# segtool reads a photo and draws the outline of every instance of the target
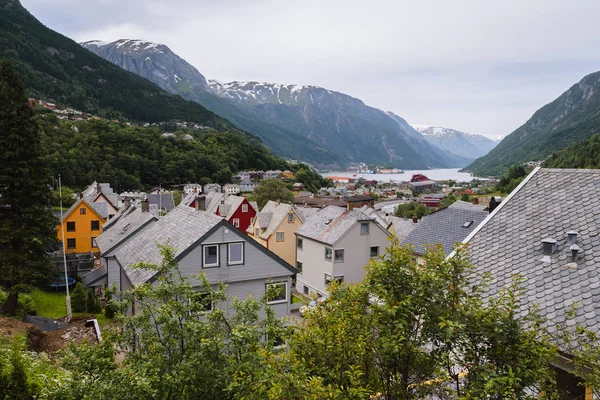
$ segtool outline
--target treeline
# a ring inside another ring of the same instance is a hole
[[[507,194],[513,191],[523,180],[527,175],[529,171],[524,167],[520,165],[516,165],[509,168],[507,172],[503,175],[497,184],[495,189],[501,193]]]
[[[157,127],[141,127],[96,120],[77,122],[60,120],[49,114],[38,117],[42,132],[42,141],[48,163],[55,178],[60,174],[64,185],[76,188],[82,188],[94,181],[110,182],[116,191],[144,189],[161,184],[165,186],[197,182],[203,184],[211,182],[228,183],[235,172],[246,169],[264,170],[271,169],[285,169],[289,167],[286,161],[275,156],[253,136],[238,131],[222,132],[204,129],[174,131],[172,136],[162,136],[163,132]]]
[[[600,134],[597,134],[585,140],[573,144],[563,149],[552,154],[552,156],[543,163],[543,167],[554,168],[576,168],[595,169],[600,168]]]

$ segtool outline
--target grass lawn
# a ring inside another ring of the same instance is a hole
[[[294,294],[292,294],[292,304],[297,303],[302,303],[305,301],[302,298]]]
[[[66,293],[57,292],[57,293],[43,291],[39,289],[32,292],[31,295],[35,303],[35,308],[38,316],[53,318],[65,317],[67,313],[66,310]],[[96,314],[84,312],[74,312],[73,316],[88,316],[92,315],[97,319],[99,324],[103,325],[111,320],[107,318],[102,314]]]

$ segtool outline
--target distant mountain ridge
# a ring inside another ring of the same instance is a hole
[[[427,140],[440,148],[456,155],[474,160],[485,155],[494,148],[498,143],[482,135],[463,132],[455,129],[437,126],[423,125],[412,125]]]
[[[478,159],[465,169],[477,175],[499,175],[513,165],[529,161],[535,161],[547,159],[553,152],[563,149],[572,144],[586,139],[595,134],[600,132],[600,72],[595,72],[586,76],[556,99],[535,112],[533,116],[523,125],[507,136],[492,150],[485,156]]]
[[[426,141],[406,123],[399,122],[381,110],[367,106],[360,100],[341,93],[310,85],[290,85],[237,81],[226,83],[206,79],[198,70],[172,52],[167,46],[139,40],[122,39],[108,44],[96,41],[85,42],[80,45],[121,67],[152,81],[172,93],[177,93],[187,99],[196,101],[242,128],[257,135],[278,154],[292,158],[303,159],[320,164],[343,164],[355,161],[396,166],[404,168],[436,168],[463,166],[469,163],[469,159],[445,152]]]

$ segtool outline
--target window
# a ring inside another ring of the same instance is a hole
[[[242,204],[242,212],[246,213],[247,211],[248,213],[248,205],[246,204]]]
[[[93,237],[91,239],[91,247],[93,248],[97,247],[95,240],[97,238]]]
[[[86,208],[80,208],[80,215],[85,215],[86,213]]]
[[[277,242],[283,242],[284,240],[284,232],[277,232],[277,236],[276,238]]]
[[[67,232],[74,232],[76,231],[76,227],[75,222],[67,222]]]
[[[288,216],[288,223],[293,223],[295,220],[295,214],[293,213],[289,213]]]
[[[302,238],[298,238],[297,241],[297,248],[301,250],[303,249],[303,240]]]
[[[189,300],[192,304],[192,308],[193,312],[197,312],[201,314],[207,313],[213,310],[214,304],[210,295],[210,293],[196,293],[196,295]],[[193,299],[193,304],[191,301]]]
[[[332,249],[326,247],[325,250],[325,259],[327,260],[331,260],[332,258]]]
[[[259,233],[259,228],[255,228],[255,236],[258,237],[260,232]]]
[[[255,220],[254,216],[252,219],[251,217],[250,224],[251,226],[254,225]]]
[[[361,223],[361,235],[368,235],[369,233],[369,223]]]
[[[91,221],[91,230],[94,231],[99,231],[100,229],[100,221],[98,220],[93,220],[95,221]]]
[[[204,267],[208,267],[217,266],[219,265],[219,246],[217,245],[206,245],[208,246],[204,246],[203,250],[204,254]]]
[[[343,262],[344,260],[344,250],[342,249],[338,249],[334,251],[335,257],[335,262]]]
[[[309,288],[308,286],[304,286],[303,288],[303,292],[305,295],[309,295]]]
[[[331,282],[336,282],[339,284],[343,283],[344,279],[343,276],[338,276],[332,277],[331,275],[327,274],[325,274],[325,286],[329,286]]]
[[[234,227],[239,228],[240,224],[239,225],[239,220],[238,218],[234,218],[233,221],[233,223]]]
[[[370,257],[374,258],[379,256],[379,247],[377,246],[375,246],[370,248]]]
[[[267,283],[266,286],[267,303],[269,304],[282,303],[287,301],[287,282],[282,282],[278,283]]]
[[[241,243],[228,243],[228,264],[231,265],[239,264],[243,264],[244,260],[244,243],[240,242]]]
[[[67,240],[67,249],[75,249],[76,247],[76,239],[74,238],[70,238],[68,239]]]
[[[303,263],[298,261],[296,263],[296,268],[300,274],[301,272],[302,274]]]

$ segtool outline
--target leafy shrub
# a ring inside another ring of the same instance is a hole
[[[71,299],[72,309],[75,312],[86,312],[86,299],[85,292],[81,283],[77,283],[73,292],[71,295]]]
[[[114,314],[115,310],[113,305],[112,302],[112,295],[110,290],[107,290],[105,293],[106,304],[105,309],[105,316],[108,318],[114,318]]]

